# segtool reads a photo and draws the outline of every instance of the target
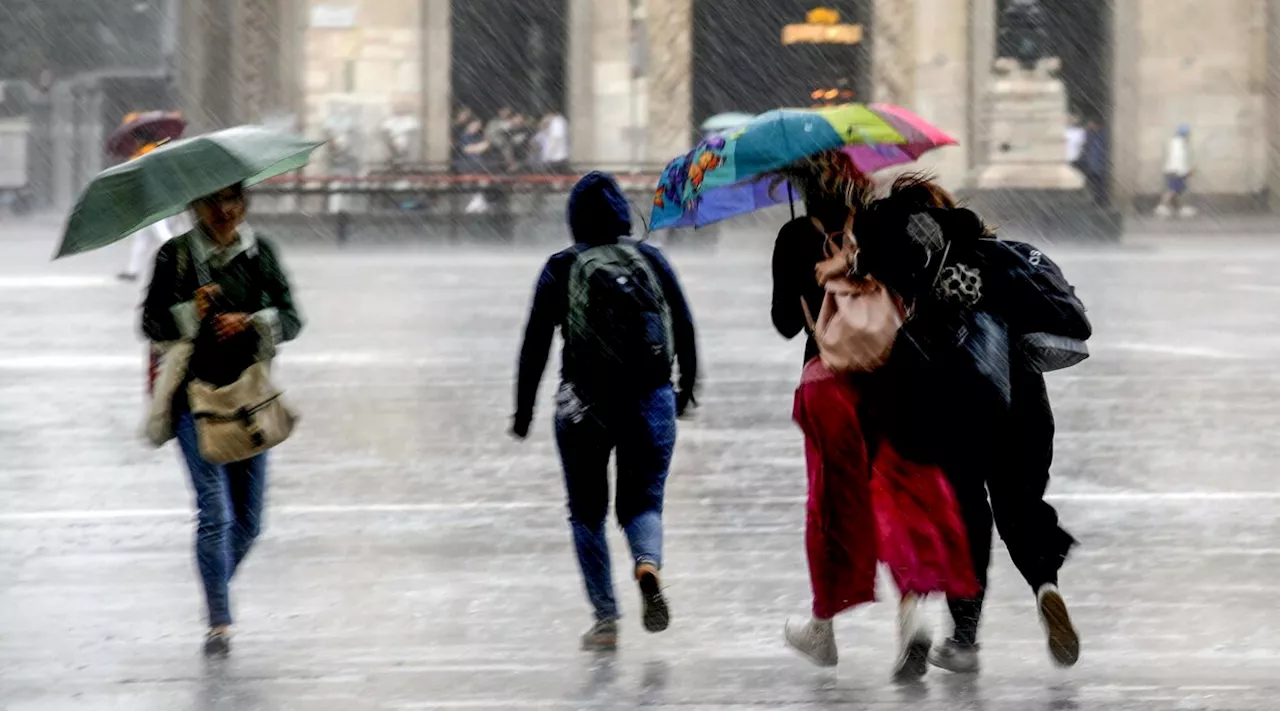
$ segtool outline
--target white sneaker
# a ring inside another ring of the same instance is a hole
[[[819,667],[835,667],[838,663],[838,652],[834,636],[834,630],[831,620],[810,619],[807,623],[798,623],[788,620],[785,626],[785,638],[788,645]]]
[[[1161,203],[1155,210],[1154,215],[1156,218],[1166,219],[1173,217],[1173,210],[1169,205]]]
[[[980,670],[979,649],[976,645],[967,647],[958,645],[953,639],[947,639],[942,645],[934,649],[929,656],[929,662],[934,666],[958,674],[977,674]]]
[[[1065,601],[1056,585],[1046,584],[1041,587],[1037,593],[1037,606],[1042,627],[1045,631],[1050,656],[1057,665],[1063,667],[1071,667],[1077,663],[1080,652],[1080,643],[1078,634],[1071,621]]]
[[[1181,207],[1178,213],[1178,217],[1184,219],[1194,218],[1198,215],[1198,211],[1193,207],[1188,205]]]
[[[896,682],[910,682],[919,680],[927,673],[929,654],[932,644],[931,635],[921,618],[919,611],[918,596],[908,595],[901,600],[899,608],[899,654],[893,677]]]

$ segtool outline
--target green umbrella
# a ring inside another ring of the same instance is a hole
[[[238,183],[252,184],[301,168],[321,143],[259,126],[241,126],[167,144],[145,155],[102,172],[88,185],[72,212],[55,259],[111,245],[148,225],[183,212],[192,201]]]

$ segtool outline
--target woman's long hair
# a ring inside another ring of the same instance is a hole
[[[834,231],[842,227],[850,211],[855,213],[872,200],[874,185],[870,178],[858,169],[850,156],[840,150],[830,150],[808,157],[775,172],[769,189],[774,192],[786,183],[804,203],[807,214],[820,220],[829,231]]]
[[[909,172],[901,175],[894,180],[890,188],[888,198],[901,201],[905,204],[915,204],[925,208],[954,208],[959,206],[958,201],[947,191],[937,184],[935,176],[924,172]]]

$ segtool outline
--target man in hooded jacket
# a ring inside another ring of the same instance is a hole
[[[556,328],[565,327],[570,316],[570,282],[574,266],[583,253],[596,247],[616,245],[637,251],[651,273],[669,314],[669,335],[679,373],[679,388],[673,390],[669,368],[656,388],[613,387],[588,377],[580,359],[565,346],[555,417],[555,433],[565,479],[572,532],[587,593],[597,620],[581,641],[585,650],[616,649],[618,613],[605,534],[608,505],[608,461],[612,450],[617,450],[616,514],[629,542],[642,599],[644,627],[652,633],[667,629],[670,615],[658,581],[662,558],[662,506],[666,479],[675,444],[677,417],[692,403],[697,374],[697,356],[693,319],[675,272],[660,251],[651,245],[627,239],[633,230],[627,202],[615,180],[606,174],[594,171],[577,182],[568,199],[567,218],[575,244],[551,256],[539,276],[520,354],[512,435],[523,440],[529,433],[539,386]]]

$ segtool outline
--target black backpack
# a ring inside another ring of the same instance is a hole
[[[643,393],[670,382],[674,357],[671,314],[661,284],[647,260],[634,243],[626,240],[617,243],[592,247],[579,253],[571,269],[568,286],[568,308],[564,326],[565,356],[575,382],[593,391],[623,391]]]
[[[984,308],[996,313],[1007,323],[1011,342],[1021,351],[1030,367],[1042,373],[1073,366],[1089,356],[1085,343],[1092,335],[1092,327],[1084,305],[1058,265],[1039,248],[1022,242],[984,239],[978,241],[977,249],[983,261],[983,272],[990,288],[984,296]]]

